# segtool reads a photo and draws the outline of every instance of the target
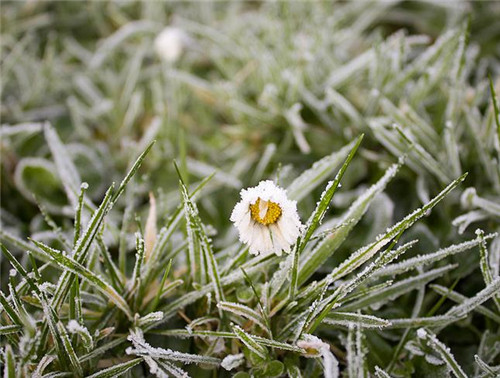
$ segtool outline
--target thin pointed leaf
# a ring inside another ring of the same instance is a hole
[[[231,328],[240,341],[251,351],[261,358],[266,359],[268,355],[268,352],[266,348],[262,346],[258,343],[247,333],[240,327],[235,325]]]
[[[461,367],[457,362],[455,358],[447,346],[437,339],[436,335],[429,331],[422,328],[420,328],[417,332],[418,337],[426,342],[434,351],[438,353],[445,362],[456,377],[461,378],[467,378],[467,376]]]
[[[358,137],[354,145],[348,155],[344,163],[332,182],[331,180],[326,187],[315,209],[307,222],[305,231],[302,238],[301,245],[305,246],[318,226],[321,222],[325,214],[345,172],[360,145],[364,135]]]
[[[350,151],[352,151],[355,145],[359,143],[359,139],[350,143],[339,150],[329,155],[314,163],[311,168],[305,171],[290,184],[287,189],[287,194],[290,199],[299,201],[305,197],[331,175],[337,166],[343,161]]]
[[[387,303],[408,292],[416,289],[441,276],[446,272],[456,267],[456,265],[447,265],[447,266],[428,271],[398,282],[388,287],[377,292],[372,293],[363,297],[356,301],[343,306],[342,307],[342,311],[350,311],[358,309],[361,309],[374,304]]]
[[[391,320],[383,319],[372,315],[368,315],[356,313],[342,312],[331,312],[323,321],[323,323],[336,326],[340,325],[348,327],[350,324],[354,324],[360,327],[365,328],[383,328],[387,327],[391,325]]]
[[[401,161],[397,164],[395,164],[388,168],[381,179],[380,179],[359,197],[350,207],[339,222],[340,226],[331,234],[326,237],[321,243],[310,252],[301,255],[298,282],[300,286],[310,277],[343,242],[354,227],[365,213],[367,209],[376,195],[383,191],[388,183],[396,174],[399,168],[403,162]]]
[[[87,377],[88,378],[112,378],[120,376],[124,374],[132,368],[142,362],[144,360],[141,358],[137,358],[132,360],[111,366],[111,367],[101,370]]]
[[[60,266],[67,271],[69,271],[77,275],[81,278],[86,280],[101,292],[119,308],[132,320],[132,313],[126,301],[118,294],[114,288],[85,267],[73,259],[64,255],[63,253],[36,241],[33,241],[39,248],[49,256]]]
[[[111,202],[114,203],[117,201],[125,189],[128,183],[142,164],[143,161],[155,143],[156,141],[154,139],[140,155],[136,160],[132,166],[129,171],[120,184],[117,190],[113,196]]]
[[[230,302],[221,301],[216,305],[221,309],[235,314],[243,317],[254,322],[254,323],[259,325],[262,329],[267,330],[267,326],[264,324],[264,320],[262,319],[261,315],[249,307],[242,304]]]
[[[63,324],[59,321],[56,325],[58,331],[61,338],[62,344],[67,355],[69,359],[73,372],[78,376],[83,376],[83,370],[74,349],[72,345],[68,334]]]

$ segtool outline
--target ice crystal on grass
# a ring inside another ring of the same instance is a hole
[[[220,360],[216,358],[179,352],[169,349],[157,348],[153,347],[145,341],[143,333],[140,329],[132,330],[127,338],[133,345],[133,347],[128,347],[125,353],[148,357],[154,360],[157,359],[170,361],[174,362],[178,361],[187,364],[200,364],[213,365],[217,366],[220,365]]]

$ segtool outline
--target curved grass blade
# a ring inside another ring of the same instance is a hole
[[[114,288],[85,267],[72,258],[68,257],[61,252],[56,250],[41,243],[33,240],[34,243],[55,262],[65,270],[77,275],[81,278],[86,280],[102,293],[126,314],[129,319],[133,318],[131,311],[126,301],[118,294]]]
[[[454,374],[457,378],[467,378],[467,376],[460,365],[457,362],[450,350],[447,346],[437,339],[436,335],[429,331],[424,329],[425,328],[420,328],[417,332],[418,337],[426,342],[428,346],[438,353],[445,362],[449,368]]]
[[[99,371],[87,377],[88,378],[112,378],[120,376],[124,374],[132,368],[144,360],[140,357],[135,359],[122,363],[115,365],[105,369]]]

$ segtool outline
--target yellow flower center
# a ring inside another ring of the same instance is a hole
[[[278,220],[282,213],[280,206],[276,203],[269,201],[261,200],[259,197],[256,202],[250,206],[251,215],[252,219],[261,224],[266,225],[273,224]]]

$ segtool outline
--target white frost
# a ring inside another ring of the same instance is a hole
[[[227,355],[222,361],[221,366],[225,369],[229,371],[240,366],[244,361],[244,355],[245,354],[241,353],[240,354],[232,355]]]

